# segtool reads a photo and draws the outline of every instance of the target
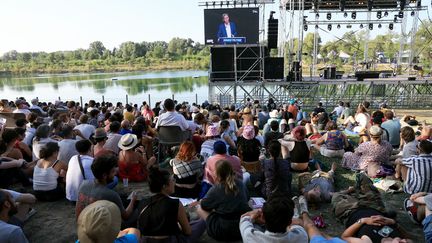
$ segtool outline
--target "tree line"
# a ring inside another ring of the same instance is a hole
[[[49,53],[45,52],[19,52],[13,50],[3,54],[0,58],[0,70],[15,72],[50,72],[83,71],[121,71],[171,68],[172,69],[203,69],[208,67],[209,61],[209,48],[199,42],[195,42],[191,39],[174,38],[167,42],[163,41],[147,42],[134,42],[130,41],[122,43],[119,47],[111,49],[106,48],[101,41],[95,41],[91,43],[87,49],[79,49],[71,51],[58,51]]]

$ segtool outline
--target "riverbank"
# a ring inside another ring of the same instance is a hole
[[[4,63],[0,62],[0,71],[0,76],[4,76],[30,74],[51,74],[74,73],[108,72],[120,72],[143,71],[181,70],[208,70],[209,64],[209,58],[196,56],[192,56],[179,59],[164,58],[160,59],[138,59],[127,62],[115,59],[99,60],[89,60],[85,61],[81,60],[77,61],[65,61],[56,63],[18,62],[10,62]]]

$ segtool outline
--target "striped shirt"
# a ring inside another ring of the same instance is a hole
[[[407,177],[406,181],[404,185],[404,191],[409,194],[412,194],[420,192],[432,192],[432,155],[421,154],[423,155],[409,157],[404,159],[402,163],[408,168]]]

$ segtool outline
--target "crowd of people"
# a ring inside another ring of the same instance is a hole
[[[21,226],[36,213],[34,206],[38,201],[69,200],[75,207],[78,242],[197,242],[204,233],[218,241],[271,242],[410,242],[414,239],[397,221],[395,213],[386,209],[381,194],[370,179],[389,178],[403,182],[403,191],[410,195],[404,202],[400,202],[415,223],[424,225],[425,242],[432,242],[432,128],[424,122],[420,123],[412,116],[397,117],[394,111],[385,106],[373,110],[367,100],[353,110],[348,102],[341,102],[332,110],[328,110],[320,102],[308,115],[294,98],[287,104],[277,104],[271,99],[265,104],[248,99],[241,108],[234,106],[224,107],[206,102],[199,104],[180,103],[171,99],[156,103],[153,109],[145,101],[141,105],[90,101],[84,105],[73,101],[48,103],[34,99],[28,102],[22,97],[15,101],[1,100],[0,112],[15,114],[6,119],[16,119],[12,128],[2,124],[0,150],[0,242],[28,242]],[[321,216],[311,217],[307,205],[319,206],[330,202],[335,217],[344,223],[346,229],[340,236],[330,237],[319,230],[324,220]],[[146,181],[152,194],[150,198],[139,198],[134,191],[129,195],[123,195],[116,190],[117,185]],[[355,173],[355,183],[345,190],[336,191],[335,182],[337,166]],[[252,204],[251,195],[265,199],[265,203],[257,208]],[[333,163],[327,166],[319,160],[320,156],[330,158]],[[11,190],[20,183],[28,193]],[[182,198],[193,198],[194,202],[183,205]],[[298,177],[298,187],[292,187],[293,177]]]

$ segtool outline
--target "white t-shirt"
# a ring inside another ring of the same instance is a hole
[[[59,142],[55,140],[50,138],[43,138],[38,141],[35,139],[33,139],[32,148],[32,155],[33,161],[39,159],[40,159],[39,155],[41,148],[47,144],[49,142],[53,142],[57,143]]]
[[[70,159],[66,176],[66,198],[71,201],[77,201],[78,199],[79,188],[84,180],[80,167],[78,159],[79,155],[75,155]],[[86,180],[93,180],[94,176],[91,169],[92,164],[94,159],[87,155],[81,155],[81,159]]]
[[[160,126],[178,126],[184,131],[189,129],[189,125],[187,121],[184,117],[184,116],[174,111],[168,111],[160,115],[156,123],[156,129]]]
[[[91,135],[95,133],[96,128],[92,125],[88,124],[79,124],[81,125],[77,125],[74,129],[79,130],[86,139],[89,139]],[[80,137],[77,138],[80,140],[82,140],[82,138]]]
[[[32,112],[30,110],[26,109],[16,109],[12,112],[15,113],[22,113],[26,115],[30,114]]]
[[[77,140],[71,139],[63,139],[62,141],[58,142],[59,148],[59,150],[58,159],[63,162],[67,164],[72,157],[72,156],[80,154],[77,152],[75,145],[77,142]]]

